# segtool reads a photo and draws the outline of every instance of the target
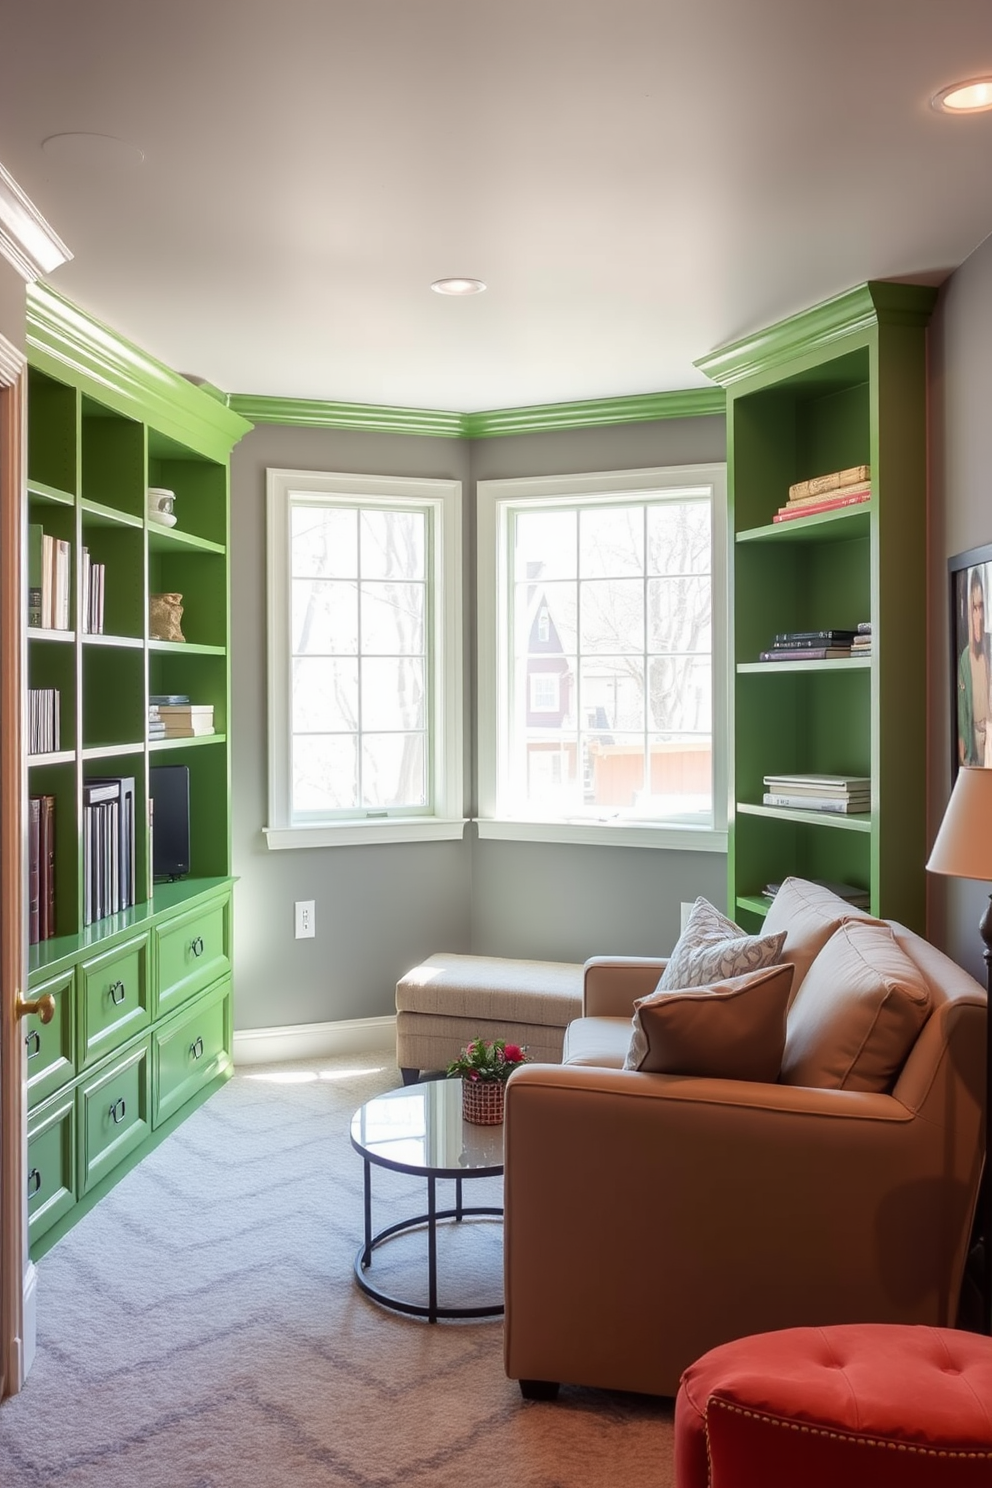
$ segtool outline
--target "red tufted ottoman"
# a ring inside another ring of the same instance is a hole
[[[739,1339],[709,1351],[683,1373],[675,1411],[676,1488],[966,1488],[992,1486],[992,1338],[944,1328],[869,1323],[783,1330]]]

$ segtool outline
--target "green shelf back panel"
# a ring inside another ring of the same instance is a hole
[[[71,644],[40,639],[38,632],[29,632],[28,659],[28,687],[39,689],[54,688],[59,694],[60,728],[59,749],[70,750],[75,749],[76,731],[76,650]]]
[[[780,881],[789,875],[847,883],[866,888],[872,886],[872,852],[870,835],[818,824],[809,826],[790,821],[738,813],[734,826],[734,859],[736,870],[733,886],[735,900],[739,895],[758,895],[768,881]]]
[[[871,772],[871,676],[865,668],[848,671],[825,671],[806,675],[793,671],[779,675],[761,673],[739,676],[735,693],[736,799],[760,803],[766,774],[808,772],[870,776]]]
[[[78,802],[76,762],[70,762],[32,767],[29,771],[29,795],[51,795],[55,797],[55,883],[56,929],[58,937],[75,934],[79,927],[80,864],[79,837],[81,822]]]
[[[227,628],[228,604],[228,569],[226,555],[206,552],[191,552],[178,549],[172,552],[155,549],[149,552],[149,593],[180,593],[183,597],[182,633],[187,643],[226,647],[228,640]]]
[[[152,652],[149,658],[149,694],[186,694],[193,703],[213,705],[214,710],[214,726],[218,733],[226,733],[228,722],[228,674],[226,657]]]
[[[82,494],[84,498],[139,518],[143,516],[145,505],[145,433],[143,424],[109,411],[91,398],[82,397]]]
[[[191,877],[202,878],[222,875],[227,871],[230,828],[230,799],[228,779],[228,750],[224,739],[217,739],[210,744],[199,744],[191,748],[180,747],[157,749],[151,757],[152,766],[180,765],[188,767],[190,774],[190,843]]]
[[[73,494],[77,492],[77,393],[75,388],[48,376],[31,367],[28,374],[28,398],[30,413],[28,424],[27,453],[28,478]]]
[[[92,520],[85,511],[82,515],[81,542],[88,550],[92,564],[105,564],[103,634],[143,639],[146,626],[144,535],[142,529],[118,526]],[[80,581],[82,555],[80,553]]]
[[[758,662],[761,652],[770,648],[776,635],[790,631],[849,628],[871,618],[871,571],[868,537],[836,541],[831,535],[845,532],[844,523],[831,524],[820,542],[741,543],[736,545],[736,590],[748,599],[738,605],[735,632],[735,659],[739,662]]]
[[[84,749],[102,748],[144,741],[146,724],[144,651],[140,649],[109,646],[84,646],[82,667],[83,731],[82,745]]]
[[[222,545],[227,541],[228,486],[226,466],[194,457],[189,451],[150,430],[148,457],[148,485],[172,490],[175,494],[174,513],[177,518],[177,529]]]

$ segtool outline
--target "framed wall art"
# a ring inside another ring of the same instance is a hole
[[[992,626],[992,543],[957,555],[948,560],[950,603],[951,670],[952,692],[951,707],[952,781],[961,765],[992,767]]]

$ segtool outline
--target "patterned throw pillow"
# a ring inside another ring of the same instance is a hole
[[[677,942],[657,986],[658,991],[698,987],[779,963],[786,934],[785,930],[769,935],[751,936],[703,898],[695,901],[684,929]]]
[[[657,991],[636,1002],[631,1037],[624,1068],[657,1073],[773,1083],[778,1079],[785,1044],[787,1012],[794,966],[785,963],[731,978],[706,987],[672,991]]]

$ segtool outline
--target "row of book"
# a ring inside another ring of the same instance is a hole
[[[53,753],[60,748],[60,694],[57,688],[29,688],[28,692],[27,749],[29,755]]]
[[[176,694],[153,695],[149,697],[148,720],[148,739],[171,739],[207,736],[215,733],[213,704],[193,704],[188,696]]]
[[[95,634],[104,634],[104,626],[105,563],[93,563],[88,549],[83,547],[81,553],[82,558],[81,575],[82,598],[81,615],[81,627],[84,633]]]
[[[763,804],[776,807],[840,814],[861,814],[871,810],[871,778],[846,775],[790,773],[764,776]]]
[[[54,937],[56,932],[55,865],[55,798],[52,794],[29,797],[28,835],[29,839],[29,944],[35,944]]]
[[[28,625],[32,628],[71,630],[71,545],[69,541],[57,538],[45,532],[40,524],[30,524],[28,530]]]
[[[869,465],[858,465],[793,484],[789,489],[789,501],[773,516],[773,522],[779,523],[821,512],[833,510],[866,502],[871,499],[870,469]]]
[[[871,622],[862,622],[854,629],[832,629],[792,631],[777,633],[770,649],[761,652],[759,658],[762,662],[775,661],[804,661],[847,658],[871,652]]]
[[[83,781],[83,868],[84,906],[83,923],[87,925],[131,906],[136,902],[135,810],[135,782],[133,777],[93,777]]]

